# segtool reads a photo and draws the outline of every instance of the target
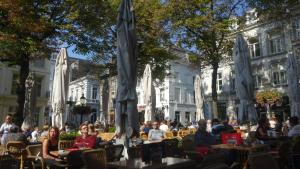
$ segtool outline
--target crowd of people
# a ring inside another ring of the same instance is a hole
[[[75,132],[79,134],[74,141],[73,148],[95,148],[103,143],[102,139],[97,135],[101,132],[108,132],[108,128],[99,122],[93,123],[85,122],[78,127],[79,131],[74,128],[70,125],[66,123],[62,129],[47,125],[43,126],[42,130],[35,126],[32,130],[26,129],[23,131],[12,122],[12,115],[6,115],[5,122],[0,126],[1,140],[1,145],[5,145],[10,141],[22,141],[26,144],[41,143],[43,148],[42,155],[45,160],[49,163],[57,162],[60,159],[50,154],[51,151],[58,150],[59,138],[60,134]],[[221,143],[220,140],[220,135],[223,133],[235,133],[238,126],[230,125],[227,120],[221,121],[217,119],[212,120],[200,120],[196,123],[189,123],[185,126],[176,121],[167,121],[167,120],[141,123],[140,128],[140,132],[146,133],[149,141],[160,141],[166,138],[166,133],[169,131],[178,131],[182,129],[194,128],[196,132],[194,136],[194,142],[197,147],[209,147],[212,145]],[[283,122],[280,118],[280,116],[276,116],[270,120],[266,116],[259,119],[256,129],[248,134],[248,137],[251,137],[251,140],[264,140],[275,136],[271,133],[276,133],[276,136],[281,136],[293,137],[300,136],[300,126],[298,117],[290,117],[287,121]]]

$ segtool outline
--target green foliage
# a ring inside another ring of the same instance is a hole
[[[109,132],[110,133],[114,133],[116,131],[116,127],[109,127],[108,133]]]
[[[62,134],[60,134],[59,139],[60,140],[75,140],[76,137],[79,136],[78,131],[74,131],[74,132]]]
[[[292,8],[299,4],[299,1],[297,0],[247,0],[248,3],[251,8],[255,8],[259,14],[260,20],[264,21],[269,20],[277,20],[285,19],[291,14],[288,9],[291,8]]]
[[[211,86],[212,90],[212,98],[214,102],[217,102],[217,90],[216,86],[217,72],[220,62],[226,61],[230,59],[230,53],[233,46],[233,42],[231,38],[229,38],[231,31],[230,27],[235,21],[234,16],[238,16],[238,14],[243,13],[243,0],[217,0],[213,1],[209,0],[169,0],[164,3],[165,10],[162,14],[163,19],[166,20],[167,26],[166,30],[171,34],[174,42],[190,52],[190,60],[195,66],[202,67],[210,67],[213,69]],[[216,112],[218,111],[214,110],[212,111]]]
[[[265,91],[262,91],[257,93],[256,96],[256,102],[259,103],[263,104],[266,101],[271,104],[272,104],[278,100],[280,100],[281,99],[283,94],[280,92],[276,90],[269,90]]]

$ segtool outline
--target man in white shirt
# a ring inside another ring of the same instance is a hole
[[[294,116],[295,117],[291,117],[289,120],[290,125],[291,129],[289,130],[288,135],[289,137],[293,137],[300,136],[300,126],[298,121],[298,117]]]
[[[31,133],[32,140],[33,142],[37,142],[40,136],[39,132],[39,128],[37,126],[33,129],[35,130]]]
[[[159,129],[165,132],[167,132],[169,130],[166,120],[162,121],[160,126]]]
[[[154,121],[152,125],[153,125],[153,129],[150,130],[148,134],[148,140],[151,141],[161,141],[164,137],[164,131],[163,131],[159,129],[159,125],[158,122]]]
[[[13,127],[17,127],[16,125],[12,123],[12,115],[10,114],[8,114],[5,119],[5,122],[1,125],[0,129],[0,133],[2,134],[6,134],[9,133],[11,128]]]

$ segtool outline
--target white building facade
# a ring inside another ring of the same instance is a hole
[[[90,75],[85,76],[70,82],[69,85],[68,93],[69,109],[70,113],[68,121],[72,122],[76,124],[80,124],[80,115],[76,115],[72,110],[73,106],[82,104],[80,103],[80,99],[83,95],[84,96],[85,100],[85,105],[90,107],[91,109],[91,113],[83,116],[83,121],[87,121],[94,122],[100,117],[100,110],[101,112],[100,105],[100,85],[99,80]]]
[[[35,76],[35,84],[37,91],[37,97],[36,108],[33,112],[34,120],[35,124],[40,126],[44,124],[47,120],[45,117],[45,113],[47,112],[47,104],[50,94],[49,88],[50,70],[50,64],[49,60],[45,59],[33,61],[30,64],[30,72],[33,72]],[[18,84],[19,78],[19,66],[10,66],[0,61],[0,121],[3,121],[7,114],[12,114],[16,113],[17,107],[17,96],[16,92]]]
[[[267,23],[258,20],[255,10],[252,10],[247,13],[247,19],[245,28],[238,32],[243,34],[248,43],[251,57],[251,61],[253,80],[254,80],[255,92],[269,90],[276,90],[282,93],[286,96],[288,95],[287,90],[287,80],[286,69],[287,53],[293,51],[299,61],[300,59],[300,54],[299,50],[300,44],[300,10],[292,9],[293,16],[292,16],[284,21],[275,21]],[[219,105],[218,103],[219,116],[223,120],[230,111],[238,111],[233,107],[236,107],[238,102],[236,97],[235,88],[235,76],[234,65],[233,61],[228,63],[221,63],[218,70],[217,83],[218,97]],[[202,71],[203,86],[205,93],[205,99],[209,106],[210,105],[211,97],[211,76],[212,72],[211,68],[208,67]],[[235,38],[235,32],[232,37]]]
[[[159,83],[159,85],[155,85],[156,101],[156,111],[155,109],[156,118],[160,118],[160,120],[165,119],[180,122],[185,125],[189,122],[195,121],[196,114],[196,110],[194,92],[194,81],[198,71],[192,68],[189,63],[186,57],[185,58],[185,53],[179,50],[174,49],[176,54],[182,58],[176,61],[169,62],[170,68],[168,74],[162,83]],[[137,91],[139,103],[138,105],[142,105],[143,100],[142,97],[142,90],[141,83],[138,83],[137,87]],[[140,107],[140,111],[144,110]]]

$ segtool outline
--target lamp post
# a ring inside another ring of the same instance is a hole
[[[81,108],[82,108],[80,113],[81,115],[80,124],[82,124],[82,120],[84,112],[84,107],[86,103],[86,97],[85,99],[84,94],[82,94],[82,96],[80,98]]]

